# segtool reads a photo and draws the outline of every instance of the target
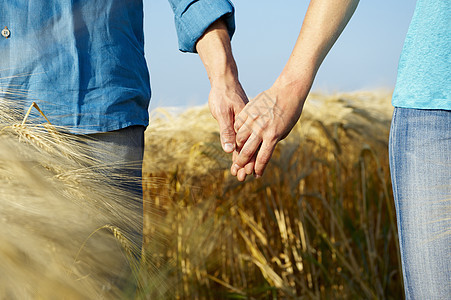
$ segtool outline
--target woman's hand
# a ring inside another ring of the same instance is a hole
[[[285,85],[279,85],[278,82],[272,87],[259,95],[248,103],[242,111],[236,116],[234,126],[236,133],[237,152],[233,155],[233,164],[231,168],[232,175],[237,176],[238,180],[243,181],[247,175],[254,173],[257,177],[262,176],[277,143],[286,137],[300,117],[305,100],[311,85],[311,80],[307,80],[306,84],[292,83]],[[249,166],[254,165],[253,170]]]

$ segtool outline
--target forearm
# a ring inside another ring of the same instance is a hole
[[[351,17],[357,6],[359,0],[311,0],[299,36],[292,53],[284,69],[271,88],[260,94],[246,106],[244,110],[236,117],[235,125],[237,146],[241,150],[235,158],[231,170],[232,174],[242,181],[248,175],[252,173],[243,166],[251,162],[256,152],[254,172],[257,176],[261,176],[271,157],[277,142],[286,137],[300,117],[304,103],[320,65]]]
[[[209,107],[213,117],[218,121],[219,126],[221,143],[225,152],[229,153],[235,150],[235,132],[233,128],[235,117],[244,107],[244,105],[248,102],[247,97],[238,80],[238,73],[236,64],[232,54],[229,34],[225,23],[223,19],[219,19],[209,26],[196,44],[196,49],[206,69],[211,85],[211,89],[209,97]]]
[[[238,73],[236,63],[232,54],[230,39],[225,22],[221,19],[219,19],[210,26],[196,44],[196,49],[204,65],[208,75],[208,77],[212,86],[219,85],[229,82],[238,83]]]
[[[307,11],[301,30],[293,51],[284,69],[274,84],[274,89],[282,89],[289,88],[296,97],[300,99],[305,97],[305,91],[309,89],[323,60],[338,38],[353,14],[358,4],[359,0],[312,0]]]

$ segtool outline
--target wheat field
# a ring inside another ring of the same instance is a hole
[[[402,288],[394,209],[389,178],[387,145],[391,115],[390,94],[385,92],[361,92],[335,95],[311,94],[300,121],[288,137],[279,144],[263,177],[259,180],[249,179],[242,184],[229,174],[230,156],[222,152],[216,123],[211,117],[206,107],[192,109],[175,116],[163,111],[154,112],[147,134],[144,168],[145,207],[161,210],[161,220],[168,223],[167,248],[153,251],[154,235],[159,229],[147,223],[145,227],[146,245],[159,261],[166,259],[173,263],[173,298],[218,299],[222,298],[255,299],[390,299],[402,298]]]
[[[8,98],[0,100],[0,195],[0,298],[11,299],[337,299],[400,299],[403,295],[396,225],[389,175],[387,145],[391,114],[390,93],[378,91],[342,94],[310,94],[301,119],[287,138],[279,143],[264,176],[257,180],[251,177],[242,184],[229,174],[231,157],[222,151],[219,141],[218,126],[206,107],[193,108],[176,114],[165,108],[152,112],[150,125],[146,131],[146,147],[143,170],[144,208],[144,245],[142,254],[127,232],[125,224],[137,224],[130,201],[122,201],[134,197],[125,190],[118,190],[104,171],[110,166],[101,166],[89,156],[85,145],[51,125],[33,108],[34,116],[23,122],[24,112],[14,110]]]

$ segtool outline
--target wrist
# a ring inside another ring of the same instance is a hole
[[[228,86],[231,84],[236,84],[238,81],[238,70],[232,52],[229,35],[224,21],[220,19],[211,25],[197,43],[197,50],[207,72],[210,83],[212,86]]]
[[[276,80],[271,88],[273,92],[279,95],[284,95],[284,98],[289,98],[290,101],[296,101],[300,102],[304,101],[309,92],[313,82],[314,76],[312,72],[306,72],[301,75],[294,75],[287,73],[282,72],[282,73]]]
[[[222,71],[215,72],[214,74],[209,74],[209,79],[211,86],[212,87],[222,88],[220,87],[226,88],[234,85],[239,84],[238,75],[236,68],[234,69],[226,69]]]

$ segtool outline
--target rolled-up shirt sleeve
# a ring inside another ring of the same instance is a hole
[[[218,19],[223,18],[226,24],[230,38],[231,38],[235,30],[234,9],[233,4],[228,0],[169,0],[170,3],[175,15],[175,22],[179,45],[179,49],[184,52],[196,52],[195,46],[197,41],[204,33],[208,27]]]

